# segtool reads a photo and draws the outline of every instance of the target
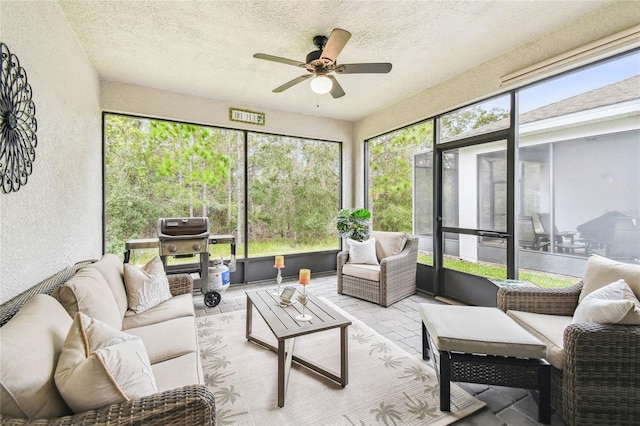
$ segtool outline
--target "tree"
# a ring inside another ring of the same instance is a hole
[[[414,184],[413,179],[413,155],[433,147],[433,121],[428,121],[381,136],[369,142],[369,208],[372,213],[374,229],[412,233],[413,199]],[[460,137],[465,133],[497,122],[508,117],[508,112],[499,108],[485,109],[480,106],[475,106],[441,117],[441,139]],[[457,156],[445,155],[444,162],[445,170],[445,179],[451,180],[457,169],[455,163]],[[421,201],[422,210],[426,212],[425,203],[431,203],[430,199]],[[421,221],[421,230],[429,222]]]

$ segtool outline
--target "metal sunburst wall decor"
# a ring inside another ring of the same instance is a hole
[[[32,99],[32,90],[27,81],[26,71],[22,68],[16,55],[11,53],[6,45],[0,42],[1,55],[0,82],[0,185],[4,193],[17,192],[21,186],[26,184],[32,170],[35,159],[35,149],[37,145],[37,121],[35,117],[35,105]]]

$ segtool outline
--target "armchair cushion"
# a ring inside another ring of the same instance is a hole
[[[363,279],[371,281],[380,282],[380,267],[376,265],[359,264],[359,265],[346,263],[343,267],[342,274]]]
[[[624,279],[630,287],[637,298],[640,298],[640,265],[630,264],[612,260],[601,256],[593,255],[588,259],[587,264],[583,277],[584,286],[579,297],[580,302],[590,293],[615,281],[620,279]]]
[[[555,315],[551,315],[510,310],[506,313],[520,325],[547,345],[547,361],[554,367],[560,370],[563,370],[563,358],[564,350],[563,335],[565,328],[571,324],[572,316]]]
[[[350,239],[347,239],[347,243],[349,247],[349,256],[348,263],[357,264],[363,264],[378,265],[379,263],[376,253],[376,239],[372,237],[367,240],[361,242]]]
[[[371,239],[376,239],[376,253],[379,261],[387,257],[399,254],[404,248],[408,239],[407,234],[400,232],[372,231],[370,232]]]
[[[594,322],[604,324],[623,324],[640,325],[640,309],[635,305],[639,303],[627,283],[623,280],[619,280],[590,293],[577,307],[573,317],[573,323],[588,322]]]

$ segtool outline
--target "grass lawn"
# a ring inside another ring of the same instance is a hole
[[[506,268],[500,265],[485,263],[476,263],[462,260],[457,258],[445,257],[444,266],[446,268],[489,278],[506,279]],[[528,281],[541,287],[550,288],[557,288],[566,287],[575,284],[580,278],[551,274],[538,271],[524,270],[520,270],[519,275],[520,280]],[[419,254],[418,258],[418,262],[430,265],[433,265],[433,257],[423,254]]]

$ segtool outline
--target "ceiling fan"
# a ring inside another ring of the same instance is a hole
[[[319,49],[309,53],[306,57],[306,63],[261,53],[253,54],[254,58],[287,64],[306,69],[309,73],[300,76],[274,89],[273,92],[278,93],[290,88],[295,85],[312,77],[311,88],[315,93],[322,94],[330,92],[333,98],[340,98],[346,94],[336,79],[331,73],[346,74],[381,73],[389,73],[392,67],[391,63],[372,63],[338,64],[336,59],[352,35],[346,30],[334,28],[328,38],[321,35],[313,37],[313,43]]]

